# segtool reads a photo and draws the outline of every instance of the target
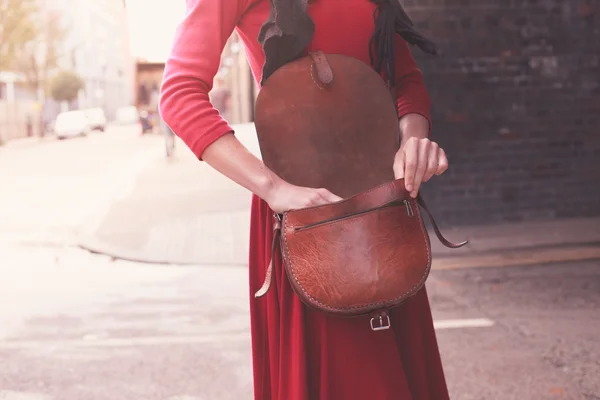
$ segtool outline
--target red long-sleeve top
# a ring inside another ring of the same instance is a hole
[[[194,153],[199,159],[207,147],[220,137],[234,130],[210,103],[209,96],[213,81],[219,67],[221,54],[228,39],[235,28],[243,41],[250,66],[256,79],[260,80],[264,58],[264,53],[257,39],[261,25],[268,18],[269,0],[187,0],[187,13],[176,33],[174,45],[165,69],[160,105],[160,112],[163,119]],[[309,5],[309,13],[315,22],[316,30],[308,51],[317,50],[348,55],[369,63],[369,41],[374,28],[373,14],[374,6],[369,0],[344,0],[342,8],[341,0],[317,0]],[[396,80],[398,113],[400,117],[409,113],[418,113],[430,119],[430,101],[422,77],[406,42],[398,36],[396,43]]]

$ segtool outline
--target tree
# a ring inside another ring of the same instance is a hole
[[[45,106],[48,84],[48,78],[58,67],[59,62],[62,55],[60,51],[62,42],[66,35],[66,31],[62,26],[60,15],[55,12],[48,10],[43,13],[37,13],[34,18],[35,23],[38,28],[38,32],[34,39],[26,43],[20,51],[16,63],[17,69],[24,75],[27,87],[36,94],[38,104],[43,110]],[[42,137],[45,133],[45,129],[42,118],[40,121],[40,131]]]
[[[60,102],[64,101],[71,102],[76,99],[80,90],[84,89],[85,85],[84,81],[79,75],[72,71],[67,70],[63,70],[54,75],[50,82],[50,94],[53,99]]]
[[[0,0],[0,71],[13,69],[18,59],[18,55],[22,51],[23,47],[35,39],[39,32],[36,25],[35,18],[38,11],[37,0]]]
[[[43,15],[39,15],[35,18],[39,31],[35,38],[27,43],[22,49],[18,58],[18,69],[24,74],[29,87],[37,92],[39,97],[37,100],[43,103],[49,77],[53,71],[57,68],[61,57],[60,46],[65,36],[66,31],[62,26],[60,17],[57,13],[48,11]]]

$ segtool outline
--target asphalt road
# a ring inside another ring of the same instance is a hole
[[[3,265],[0,347],[0,392],[5,400],[80,400],[251,399],[251,377],[246,269],[221,267],[171,267],[144,265],[119,261],[69,248],[33,248],[22,246],[2,250],[12,261]],[[524,399],[599,399],[600,346],[597,339],[600,323],[598,308],[600,301],[600,264],[590,262],[585,264],[554,265],[445,271],[434,271],[429,281],[429,290],[444,364],[453,400]]]
[[[493,327],[483,330],[449,330],[440,333],[439,340],[454,399],[562,399],[585,400],[600,399],[600,260],[587,262],[491,268],[479,268],[450,271],[436,271],[434,275],[439,289],[432,292],[432,302],[438,317],[447,312],[457,312],[463,307],[480,313],[496,323]]]
[[[73,238],[80,224],[98,209],[116,200],[135,182],[149,164],[156,168],[156,160],[164,156],[161,137],[138,137],[126,131],[59,142],[52,141],[0,148],[0,383],[0,400],[212,400],[251,399],[251,379],[247,273],[243,266],[177,266],[151,265],[115,260],[75,248]],[[452,400],[487,400],[600,399],[600,312],[600,266],[598,262],[440,270],[433,272],[427,283]]]

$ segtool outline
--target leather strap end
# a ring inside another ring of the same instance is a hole
[[[266,295],[269,290],[271,285],[272,277],[273,261],[271,260],[267,269],[266,275],[263,284],[259,290],[255,293],[254,297],[257,298],[264,297],[262,296]]]
[[[321,88],[330,84],[333,80],[333,72],[325,54],[321,51],[311,52],[310,54],[313,60],[313,64],[312,68],[316,69],[317,80],[319,81],[318,86]],[[313,74],[313,80],[316,78]],[[312,75],[312,69],[311,72]]]
[[[438,238],[446,247],[450,248],[455,249],[463,247],[469,243],[467,240],[462,242],[457,243],[453,243],[449,241],[442,236],[441,232],[439,233],[435,232],[438,237]]]
[[[468,241],[464,241],[459,243],[455,243],[451,242],[444,237],[439,228],[432,214],[429,210],[420,194],[417,196],[417,201],[427,214],[429,218],[434,229],[435,234],[443,245],[449,248],[455,249],[460,248],[468,244]]]
[[[281,219],[277,214],[273,214],[274,220],[273,231],[274,231],[272,244],[271,249],[271,254],[270,261],[268,266],[263,284],[259,290],[255,293],[254,297],[258,298],[262,297],[267,294],[271,286],[273,270],[273,262],[275,254],[276,247],[278,242],[279,235],[281,234]]]

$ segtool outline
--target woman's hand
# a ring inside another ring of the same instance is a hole
[[[321,188],[317,189],[292,185],[280,179],[267,194],[264,198],[274,212],[281,213],[294,209],[298,209],[330,203],[342,200],[342,198],[330,192],[329,190]]]
[[[444,150],[436,143],[427,138],[409,137],[401,146],[395,157],[394,164],[394,174],[396,179],[404,178],[406,190],[410,192],[413,199],[417,196],[421,183],[426,182],[435,175],[439,175],[446,171],[448,167],[448,161]]]
[[[295,186],[283,180],[265,166],[263,162],[242,145],[232,132],[218,139],[203,152],[202,158],[215,169],[252,192],[267,202],[272,210],[278,213],[282,213],[289,210],[324,204],[343,200],[326,189],[318,189]]]

